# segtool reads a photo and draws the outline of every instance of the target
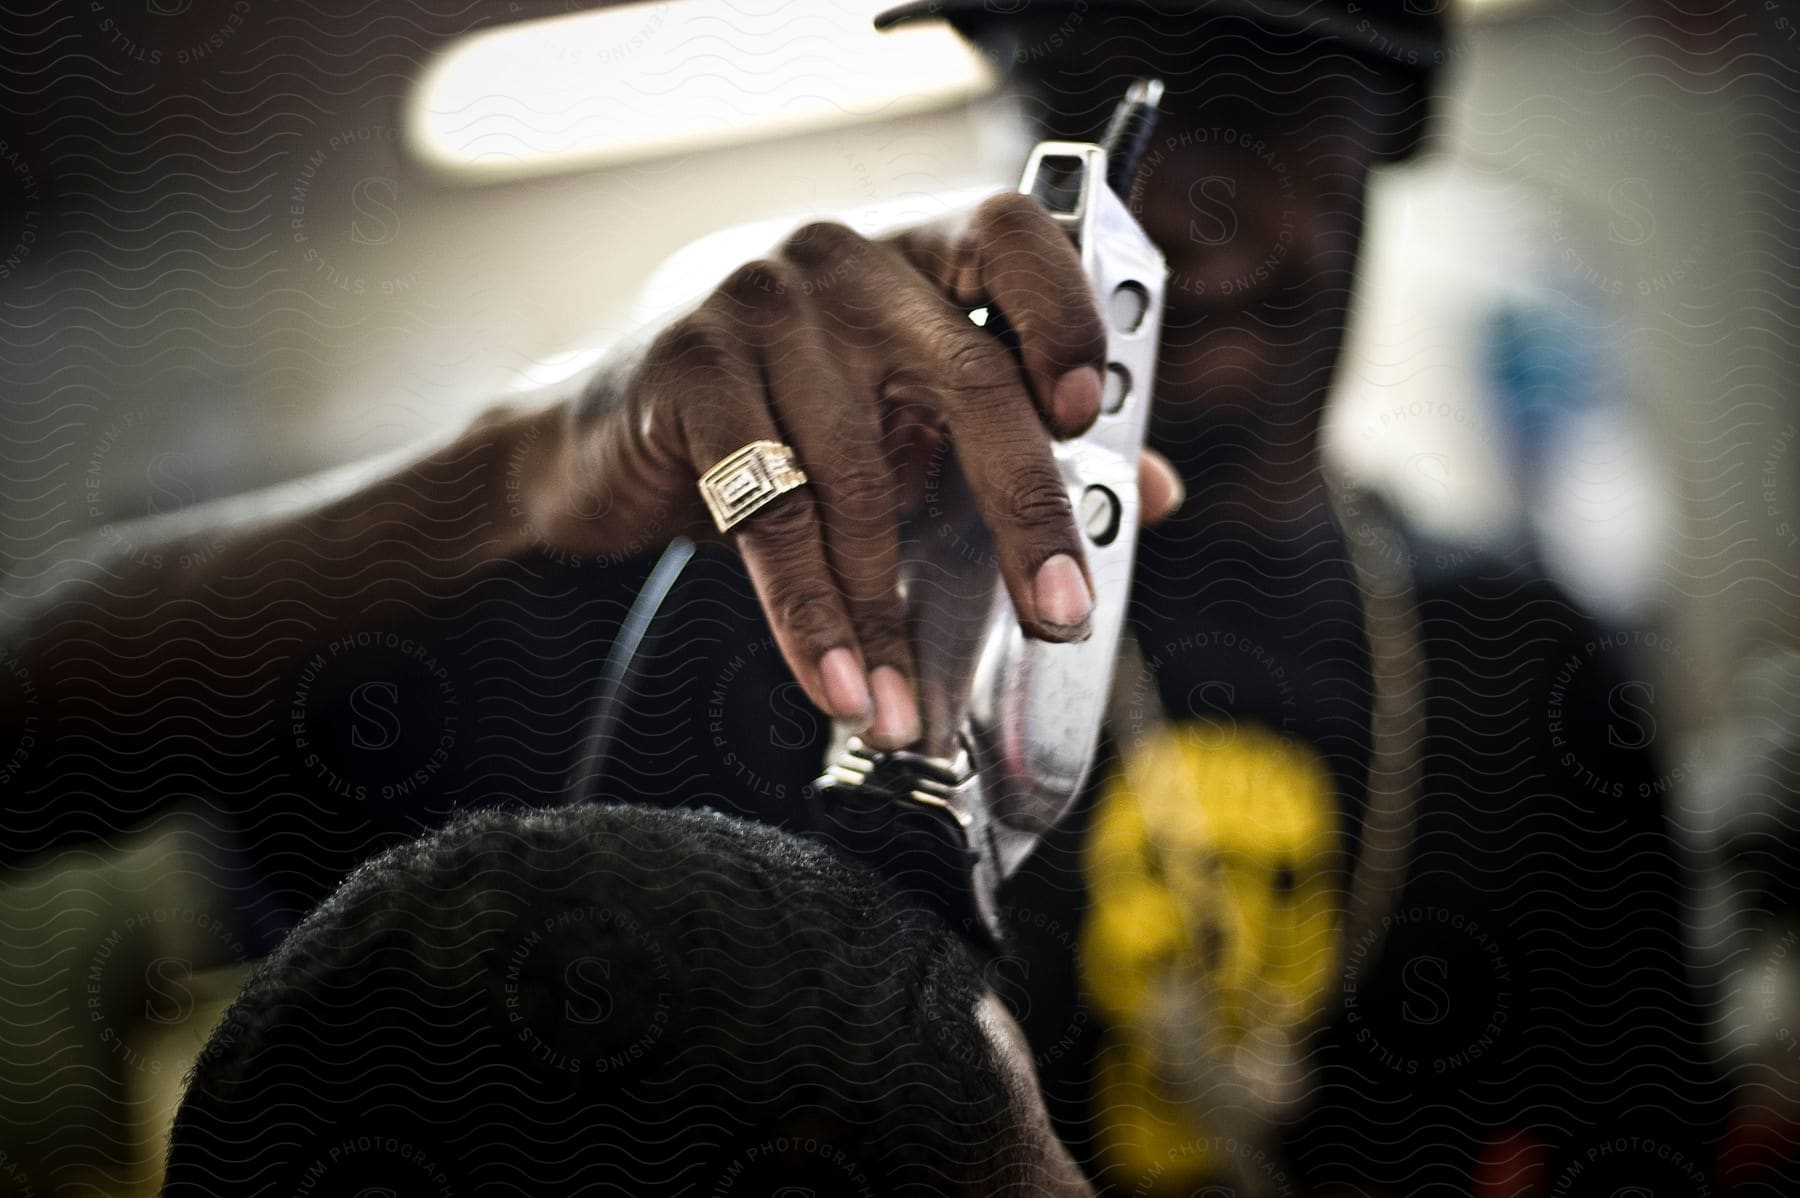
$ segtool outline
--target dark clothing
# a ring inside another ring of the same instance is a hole
[[[1530,570],[1501,563],[1460,563],[1420,580],[1419,615],[1429,679],[1418,726],[1424,771],[1410,876],[1380,943],[1347,946],[1353,974],[1313,1060],[1316,1100],[1284,1138],[1290,1176],[1303,1185],[1380,1185],[1410,1194],[1465,1194],[1483,1153],[1519,1131],[1546,1145],[1563,1193],[1610,1192],[1657,1168],[1663,1185],[1712,1152],[1718,1115],[1701,1009],[1680,940],[1689,871],[1666,802],[1677,771],[1655,731],[1652,690],[1629,686],[1645,667]],[[361,860],[472,805],[563,802],[609,645],[650,563],[611,568],[544,562],[479,583],[466,610],[393,631],[399,642],[296,650],[276,719],[253,745],[204,746],[204,713],[175,713],[155,746],[108,743],[101,713],[61,711],[46,693],[39,753],[8,785],[4,840],[14,853],[112,832],[173,797],[197,798],[216,823],[255,938],[268,945]],[[1311,743],[1328,764],[1342,799],[1346,873],[1360,829],[1369,751],[1369,670],[1358,600],[1340,544],[1322,530],[1269,549],[1246,540],[1195,550],[1176,533],[1146,535],[1132,626],[1168,716],[1251,719]],[[738,562],[709,550],[692,561],[661,610],[608,749],[599,790],[606,797],[703,805],[803,827],[828,728],[786,674]],[[1078,997],[1074,955],[1085,903],[1077,860],[1091,795],[1007,890],[1019,950],[996,963],[995,981],[1032,1037],[1049,1106],[1078,1160],[1095,1144],[1087,1093],[1100,1026]]]

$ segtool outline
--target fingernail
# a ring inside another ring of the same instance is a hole
[[[820,675],[826,698],[835,716],[852,721],[866,721],[870,716],[871,700],[868,682],[853,653],[848,648],[838,647],[827,652],[820,661]]]
[[[911,688],[903,674],[892,666],[877,666],[870,675],[875,703],[875,716],[869,735],[878,748],[899,749],[917,741],[922,733],[920,718]]]
[[[1092,367],[1082,367],[1064,374],[1055,384],[1052,395],[1052,406],[1059,430],[1071,431],[1084,428],[1097,417],[1102,399],[1102,379],[1099,371]]]
[[[1044,562],[1037,573],[1032,587],[1037,620],[1043,624],[1073,631],[1086,622],[1092,611],[1092,597],[1084,576],[1073,558],[1065,554],[1058,554]]]
[[[1158,519],[1173,515],[1186,500],[1186,489],[1184,481],[1170,463],[1159,455],[1146,451],[1143,460],[1167,492],[1160,510],[1146,513],[1147,518]]]

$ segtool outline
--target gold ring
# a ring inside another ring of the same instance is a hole
[[[699,490],[720,532],[726,532],[779,496],[807,482],[807,475],[798,467],[793,450],[787,445],[774,441],[760,440],[748,444],[728,455],[702,474],[698,481]]]

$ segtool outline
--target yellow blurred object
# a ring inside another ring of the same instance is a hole
[[[1103,789],[1083,861],[1092,902],[1079,947],[1085,989],[1112,1027],[1101,1057],[1098,1109],[1107,1155],[1153,1193],[1212,1180],[1243,1166],[1242,1116],[1245,1105],[1282,1075],[1296,1031],[1319,1008],[1334,978],[1340,915],[1329,868],[1335,832],[1333,793],[1325,766],[1311,747],[1258,726],[1194,722],[1153,732]]]

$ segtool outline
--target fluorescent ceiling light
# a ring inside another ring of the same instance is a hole
[[[1465,22],[1481,24],[1493,23],[1546,11],[1549,7],[1545,0],[1459,0],[1452,8]]]
[[[483,178],[605,166],[910,113],[954,104],[994,86],[991,66],[941,22],[876,33],[869,19],[887,0],[667,0],[517,24],[477,34],[452,44],[420,79],[409,108],[409,142],[424,159],[441,168]]]

